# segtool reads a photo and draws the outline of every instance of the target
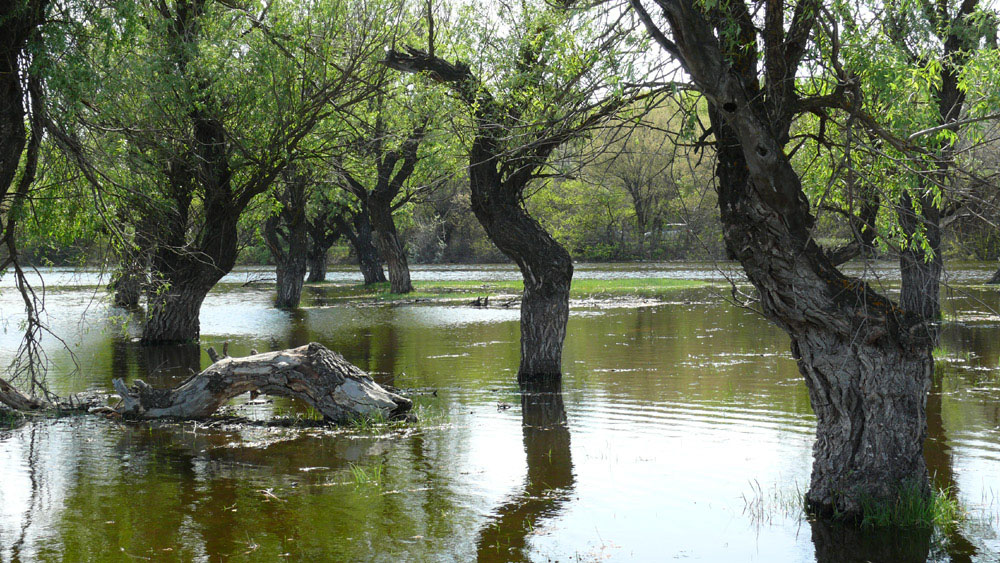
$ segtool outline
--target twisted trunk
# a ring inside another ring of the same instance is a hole
[[[377,385],[369,376],[337,354],[316,343],[292,349],[260,354],[242,358],[219,358],[210,366],[173,389],[154,389],[138,379],[130,390],[121,379],[114,379],[114,385],[123,401],[120,413],[141,418],[203,418],[209,416],[233,397],[249,392],[293,398],[304,401],[333,422],[344,423],[358,418],[380,416],[386,419],[402,416],[412,408],[412,402]]]
[[[483,147],[484,140],[474,143],[470,169],[472,209],[490,239],[498,249],[517,264],[522,274],[524,286],[521,307],[521,356],[518,374],[519,383],[527,383],[550,379],[557,380],[561,378],[561,355],[568,321],[570,288],[573,272],[572,260],[568,252],[534,219],[529,215],[520,202],[520,190],[505,187],[497,172],[495,159],[491,152]]]

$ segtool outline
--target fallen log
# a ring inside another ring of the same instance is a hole
[[[16,411],[29,411],[42,409],[48,405],[45,402],[36,398],[27,397],[20,392],[5,380],[0,379],[0,404],[3,404]]]
[[[411,401],[379,386],[362,370],[348,362],[340,355],[317,343],[296,348],[253,355],[241,358],[221,357],[210,366],[173,389],[155,389],[138,379],[129,389],[122,379],[114,379],[114,387],[123,400],[118,410],[122,415],[140,418],[169,418],[192,419],[208,417],[230,399],[247,392],[295,398],[304,401],[333,422],[343,423],[362,418],[379,416],[387,420],[405,415],[412,407]]]

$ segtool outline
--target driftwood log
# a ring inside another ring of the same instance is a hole
[[[123,400],[118,410],[122,415],[143,418],[174,418],[191,419],[208,417],[233,397],[249,392],[294,398],[304,401],[333,422],[342,423],[366,417],[380,416],[389,419],[402,416],[412,408],[412,402],[379,386],[362,370],[348,362],[340,355],[317,343],[296,348],[247,356],[240,358],[220,357],[210,349],[210,355],[215,362],[174,389],[155,389],[138,379],[130,389],[122,379],[114,379],[114,387]]]

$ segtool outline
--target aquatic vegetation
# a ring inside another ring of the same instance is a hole
[[[351,463],[350,470],[353,482],[357,486],[380,486],[383,484],[384,474],[383,467],[380,463],[367,468],[367,469],[357,464]]]
[[[915,485],[906,485],[892,502],[876,501],[872,499],[862,499],[862,527],[898,527],[931,526],[946,530],[955,526],[966,518],[966,512],[950,489],[933,489],[930,495],[926,495]]]

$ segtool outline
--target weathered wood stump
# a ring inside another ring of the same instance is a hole
[[[342,423],[365,417],[381,416],[388,419],[402,416],[412,408],[412,402],[379,386],[362,370],[348,362],[340,355],[317,343],[296,348],[236,358],[222,357],[202,372],[196,374],[174,389],[155,389],[138,379],[132,388],[127,387],[122,379],[114,379],[114,386],[124,401],[118,410],[123,415],[142,418],[203,418],[209,416],[230,399],[243,393],[252,392],[274,396],[292,397],[306,402],[331,421]]]

